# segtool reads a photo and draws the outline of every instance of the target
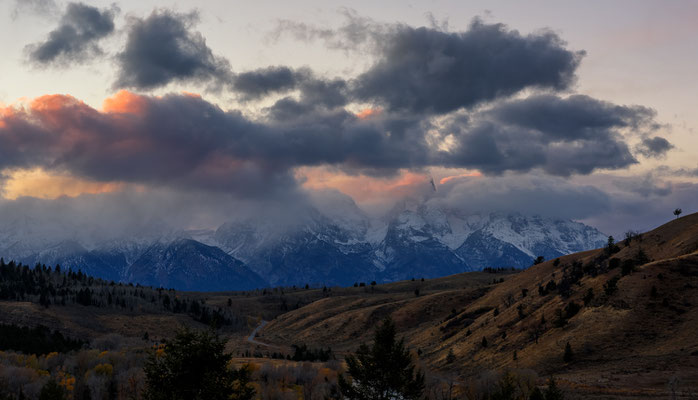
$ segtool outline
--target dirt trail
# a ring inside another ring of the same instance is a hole
[[[269,322],[265,320],[261,320],[259,324],[251,333],[247,338],[247,341],[254,344],[263,346],[268,347],[278,347],[269,344],[258,341],[255,339],[258,332],[260,330]]]

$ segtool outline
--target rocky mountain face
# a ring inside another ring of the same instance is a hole
[[[494,213],[467,215],[423,202],[403,202],[381,219],[370,219],[350,200],[339,198],[327,204],[319,204],[282,223],[278,218],[259,217],[227,222],[214,231],[186,231],[94,243],[78,238],[54,239],[60,235],[43,238],[38,227],[26,227],[16,234],[6,231],[0,238],[0,254],[7,259],[14,258],[30,265],[39,262],[51,265],[57,264],[107,279],[189,290],[241,290],[272,285],[350,285],[356,282],[385,282],[403,279],[436,277],[491,267],[527,268],[538,255],[549,259],[576,252],[602,247],[607,238],[595,229],[577,222],[515,214]]]
[[[190,239],[179,239],[168,244],[156,243],[151,246],[127,268],[125,280],[131,282],[138,282],[144,285],[170,287],[190,291],[223,291],[232,289],[245,290],[268,286],[266,282],[243,263],[216,247],[209,246]]]

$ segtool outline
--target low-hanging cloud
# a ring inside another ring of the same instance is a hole
[[[192,30],[198,19],[198,13],[179,13],[169,10],[156,10],[146,19],[131,18],[126,45],[117,56],[119,72],[114,87],[119,88],[151,89],[161,87],[173,82],[185,82],[209,85],[213,89],[218,89],[229,84],[231,79],[231,69],[229,61],[213,53],[202,34]]]
[[[516,212],[526,215],[535,215],[571,219],[582,219],[608,211],[611,207],[612,199],[607,193],[591,185],[575,185],[564,179],[540,175],[519,176],[511,175],[489,179],[478,177],[468,177],[454,180],[444,185],[440,185],[438,195],[428,200],[444,208],[460,211],[464,215],[493,212],[511,213]]]
[[[97,43],[114,31],[114,17],[118,9],[114,8],[104,10],[81,3],[69,3],[58,27],[50,33],[45,41],[26,46],[30,62],[39,65],[81,63],[93,57],[104,53]],[[48,2],[33,2],[38,7],[48,7],[54,3]]]

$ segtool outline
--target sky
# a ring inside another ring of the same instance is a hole
[[[471,1],[353,1],[244,2],[216,1],[95,1],[87,3],[46,0],[0,0],[0,31],[3,54],[0,63],[0,220],[6,223],[19,216],[69,215],[99,229],[143,229],[144,221],[164,220],[180,228],[212,228],[237,215],[298,207],[319,196],[343,193],[372,215],[379,215],[404,198],[420,198],[467,213],[516,212],[579,220],[616,236],[628,230],[644,231],[673,218],[673,209],[698,212],[698,117],[695,112],[698,89],[698,2],[674,1],[559,2]]]

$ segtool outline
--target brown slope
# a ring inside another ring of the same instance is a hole
[[[314,346],[331,346],[336,350],[353,349],[360,343],[371,339],[373,327],[389,314],[394,318],[401,331],[416,334],[444,320],[454,309],[461,310],[492,287],[492,280],[506,279],[511,276],[511,272],[490,273],[484,272],[471,272],[443,278],[420,281],[405,281],[371,287],[332,289],[330,297],[318,300],[297,310],[286,313],[272,320],[264,329],[262,333],[263,340],[279,344],[299,344],[304,343]],[[419,295],[415,295],[415,289],[419,289]]]
[[[588,396],[628,394],[650,396],[665,394],[670,381],[681,382],[682,387],[698,387],[698,242],[698,214],[692,214],[670,222],[625,244],[619,243],[619,251],[611,256],[620,260],[637,259],[641,249],[649,261],[636,267],[634,272],[622,278],[620,268],[609,269],[609,258],[602,249],[561,257],[558,264],[551,260],[531,268],[485,291],[467,290],[435,292],[421,298],[377,299],[347,298],[315,303],[273,321],[264,332],[270,340],[302,341],[326,345],[351,345],[353,339],[365,339],[377,315],[391,313],[406,336],[409,346],[423,350],[422,360],[434,369],[457,371],[463,378],[484,369],[531,368],[543,374],[557,373],[563,376],[568,384]],[[586,267],[587,273],[571,286],[569,296],[562,296],[558,290],[540,296],[537,287],[551,281],[558,283],[571,274],[574,263]],[[590,288],[595,298],[562,326],[555,326],[556,314],[570,303],[584,304],[583,298]],[[604,285],[615,276],[620,276],[617,293],[604,294]],[[563,362],[564,347],[569,341],[575,355],[572,362]],[[452,349],[459,361],[448,365],[445,357]],[[483,348],[482,337],[487,338],[488,346]],[[459,311],[456,316],[450,313],[452,307]],[[522,289],[528,289],[528,295],[523,298]],[[519,359],[512,359],[515,350]],[[588,273],[596,268],[597,274]]]

